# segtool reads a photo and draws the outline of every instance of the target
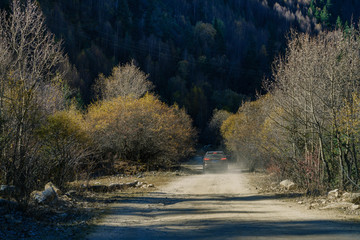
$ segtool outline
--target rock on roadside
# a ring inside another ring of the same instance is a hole
[[[50,182],[46,184],[43,191],[33,191],[30,196],[33,201],[39,204],[44,204],[49,203],[58,198],[58,193],[62,194],[61,193],[61,192],[55,185]]]
[[[46,189],[51,188],[55,191],[58,196],[61,195],[62,195],[62,191],[58,188],[51,182],[50,182],[46,184],[44,188]]]
[[[332,209],[350,209],[352,208],[354,204],[347,202],[334,202],[336,203],[332,203],[324,207],[318,209],[321,209],[319,210]]]
[[[284,180],[280,182],[280,185],[281,187],[286,189],[287,190],[294,190],[296,188],[296,184],[290,180],[286,179],[288,180]]]
[[[360,203],[360,193],[351,193],[345,192],[347,193],[344,193],[342,197],[343,199],[343,201],[349,202],[359,205]]]
[[[334,189],[334,190],[328,192],[327,197],[331,199],[334,199],[339,198],[340,194],[339,190],[338,189]]]
[[[125,183],[112,183],[108,185],[103,185],[101,184],[86,186],[87,189],[91,191],[98,192],[109,192],[119,190],[124,190],[130,188],[147,188],[154,187],[154,185],[152,184],[147,184],[143,182],[138,182],[140,181],[136,180],[131,182]]]

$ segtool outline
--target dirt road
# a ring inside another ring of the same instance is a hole
[[[360,223],[353,223],[337,220],[325,211],[304,210],[305,208],[277,199],[273,196],[260,195],[250,187],[244,173],[235,172],[224,174],[200,174],[182,177],[155,192],[145,196],[121,201],[114,204],[109,215],[96,226],[95,231],[86,238],[87,240],[98,239],[206,239],[338,239],[360,239]]]

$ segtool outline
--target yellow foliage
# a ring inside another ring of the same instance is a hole
[[[225,140],[228,147],[232,150],[237,150],[240,146],[250,145],[249,142],[258,142],[259,134],[261,128],[264,120],[264,113],[260,112],[263,110],[261,108],[265,97],[256,101],[244,103],[239,109],[237,113],[229,117],[223,124],[221,128],[221,132]]]
[[[85,122],[82,114],[73,107],[69,110],[59,111],[54,114],[49,116],[45,125],[42,126],[37,132],[39,137],[51,142],[52,141],[69,141],[69,137],[75,141],[82,142],[88,142],[88,138],[85,127]]]
[[[351,138],[349,137],[353,136],[353,142],[354,140],[356,144],[360,142],[360,99],[356,93],[352,93],[352,98],[350,101],[346,100],[345,101],[344,107],[339,110],[338,113],[339,127],[338,125],[339,130],[342,134],[342,136],[346,138]]]
[[[83,115],[73,107],[71,109],[57,112],[47,118],[46,122],[35,132],[38,138],[41,146],[40,150],[42,158],[45,159],[49,176],[45,176],[59,186],[62,187],[66,181],[73,179],[75,173],[81,164],[83,168],[86,164],[90,163],[88,157],[92,153],[91,149],[92,143],[90,138],[86,131],[84,122]]]
[[[279,125],[281,120],[280,120],[282,115],[284,114],[283,110],[280,108],[276,108],[271,111],[264,121],[263,125],[260,132],[261,140],[261,150],[265,152],[270,156],[281,156],[281,154],[284,154],[282,146],[287,142],[282,139],[283,131],[284,129]]]
[[[143,97],[138,99],[129,97],[120,97],[96,103],[89,107],[88,112],[86,116],[87,130],[103,151],[110,151],[117,154],[126,159],[146,162],[166,157],[171,160],[176,160],[185,156],[193,150],[193,141],[195,134],[191,124],[191,120],[184,110],[175,105],[170,107],[163,103],[155,96],[151,94],[147,94]]]
[[[226,147],[234,153],[236,154],[239,161],[245,160],[246,161],[251,161],[250,166],[251,167],[262,165],[266,161],[270,154],[278,154],[279,149],[276,149],[277,143],[273,142],[279,140],[276,138],[277,130],[276,124],[273,120],[271,115],[275,115],[279,112],[272,112],[273,110],[269,105],[271,102],[271,95],[267,94],[252,102],[246,102],[240,107],[237,113],[232,115],[224,121],[221,127],[221,133],[225,141]]]

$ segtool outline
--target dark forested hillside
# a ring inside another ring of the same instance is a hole
[[[134,59],[142,70],[150,74],[150,79],[156,87],[155,91],[168,103],[177,103],[181,106],[185,106],[197,126],[203,128],[207,122],[214,108],[236,111],[241,101],[245,98],[252,97],[260,86],[263,77],[270,74],[273,58],[284,46],[284,37],[291,26],[302,31],[319,31],[325,27],[332,27],[358,18],[360,2],[352,0],[276,0],[106,0],[38,0],[47,18],[47,23],[51,31],[64,40],[65,51],[80,74],[74,76],[71,84],[75,87],[79,88],[84,102],[88,103],[93,99],[92,86],[99,73],[109,74],[115,65]],[[8,1],[1,1],[1,7],[6,9]]]

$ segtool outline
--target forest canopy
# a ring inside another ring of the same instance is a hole
[[[47,25],[58,39],[63,38],[65,51],[69,56],[71,63],[75,65],[77,72],[73,68],[71,86],[80,89],[79,99],[86,105],[92,101],[95,95],[92,89],[95,80],[101,72],[106,76],[110,75],[114,66],[126,63],[134,59],[141,70],[145,72],[156,87],[155,91],[168,104],[176,103],[185,107],[192,117],[197,127],[204,128],[210,117],[214,108],[235,112],[242,100],[252,98],[260,88],[262,79],[271,75],[271,62],[285,47],[285,37],[291,26],[301,31],[315,33],[323,29],[351,24],[351,15],[354,21],[358,19],[360,5],[358,1],[344,0],[295,0],[291,1],[277,0],[125,0],[86,0],[82,1],[58,0],[38,0],[46,18]],[[9,1],[1,0],[0,8],[8,8]]]

